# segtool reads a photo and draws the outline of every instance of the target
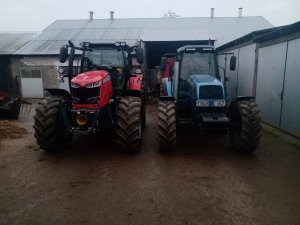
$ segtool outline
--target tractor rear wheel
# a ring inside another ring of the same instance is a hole
[[[63,113],[64,98],[59,96],[51,96],[46,99],[42,100],[38,105],[36,109],[36,113],[34,117],[34,123],[33,127],[35,131],[34,137],[35,135],[38,145],[47,152],[56,152],[65,148],[71,143],[72,139],[72,134],[68,132],[67,128],[64,123],[63,118]]]
[[[141,139],[142,131],[141,99],[138,97],[127,96],[120,99],[117,108],[117,121],[115,133],[115,141],[117,148],[123,151],[132,152],[136,152],[140,150]]]
[[[259,142],[261,134],[261,119],[259,115],[259,110],[257,104],[252,100],[240,100],[236,105],[235,109],[233,109],[235,113],[232,113],[230,119],[237,125],[230,128],[230,134],[231,146],[242,153],[247,154],[253,153],[257,149]]]
[[[158,119],[159,147],[160,151],[172,151],[175,149],[176,143],[176,114],[175,105],[173,101],[161,101],[159,102],[158,113]]]

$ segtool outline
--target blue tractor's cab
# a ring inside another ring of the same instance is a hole
[[[173,67],[169,77],[162,80],[164,94],[160,97],[159,110],[159,141],[161,150],[167,150],[174,149],[176,141],[176,124],[191,123],[205,129],[215,129],[220,131],[225,134],[230,130],[232,145],[246,152],[253,152],[257,147],[260,134],[260,122],[257,107],[252,97],[241,97],[237,98],[230,104],[226,98],[226,92],[225,69],[222,78],[219,73],[216,50],[213,46],[205,45],[192,45],[190,46],[184,46],[178,49],[174,61]],[[251,145],[241,141],[242,121],[246,118],[241,118],[242,110],[244,104],[249,111],[248,113],[247,120],[253,120],[249,116],[253,117],[255,121],[253,134],[247,136],[247,141],[252,141]],[[235,70],[236,58],[232,55],[230,65],[230,69]],[[164,70],[164,64],[162,59],[161,70]],[[239,144],[235,146],[234,143]]]

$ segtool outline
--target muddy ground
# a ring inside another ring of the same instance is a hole
[[[1,139],[0,158],[0,225],[83,224],[135,224],[139,225],[162,224],[206,224],[265,224],[275,225],[300,224],[300,149],[287,143],[265,131],[263,133],[260,147],[253,156],[244,156],[230,149],[228,136],[205,136],[184,130],[179,134],[177,151],[173,154],[162,154],[158,152],[157,134],[156,105],[149,105],[147,113],[147,125],[143,138],[142,150],[137,154],[124,154],[113,149],[112,140],[108,137],[80,137],[75,139],[71,148],[58,154],[47,154],[38,148],[33,137],[32,120],[33,110],[30,116],[22,115],[18,121],[10,121],[11,124],[27,129],[27,133],[14,139]]]

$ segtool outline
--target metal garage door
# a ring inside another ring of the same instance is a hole
[[[239,50],[238,70],[237,81],[237,95],[240,96],[253,96],[253,82],[254,78],[255,58],[255,52],[256,44],[252,44],[241,48]]]
[[[42,98],[43,96],[43,86],[42,75],[41,70],[35,69],[21,69],[20,72],[21,77],[21,81],[22,97],[25,98]]]
[[[281,43],[275,45],[264,47],[259,49],[259,55],[258,66],[257,79],[256,100],[261,110],[261,115],[264,121],[276,127],[280,127],[281,103],[282,103],[283,87],[284,74],[286,51],[287,47],[287,43]]]
[[[284,87],[283,101],[282,110],[281,125],[281,129],[285,130],[291,133],[300,137],[300,121],[299,117],[300,113],[300,102],[299,98],[300,94],[300,65],[299,61],[300,57],[300,38],[292,41],[288,42],[288,50],[287,55],[285,76]]]
[[[224,68],[225,68],[225,57],[227,62],[226,69],[226,76],[229,77],[229,81],[227,83],[226,81],[227,88],[226,86],[227,95],[227,99],[230,100],[235,97],[237,96],[237,73],[238,67],[237,65],[236,70],[234,71],[230,71],[230,57],[233,55],[219,55],[218,60],[218,64]],[[237,58],[237,64],[238,66],[238,55],[239,49],[235,49],[237,50],[230,51],[226,53],[233,53]],[[224,78],[223,75],[224,74],[222,69],[219,70],[222,79]]]

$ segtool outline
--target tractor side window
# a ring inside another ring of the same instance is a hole
[[[90,51],[86,51],[84,55],[83,62],[83,72],[91,70],[92,66],[92,53]]]

